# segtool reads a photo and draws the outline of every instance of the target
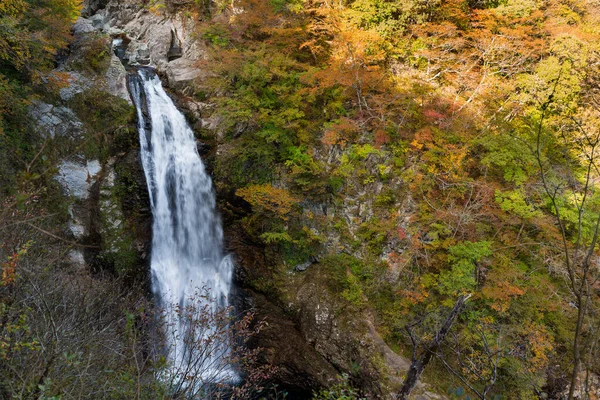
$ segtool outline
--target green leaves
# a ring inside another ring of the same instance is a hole
[[[437,0],[432,1],[422,0],[398,1],[366,0],[357,0],[352,3],[348,13],[349,19],[355,24],[360,27],[368,29],[374,29],[384,37],[389,38],[402,33],[412,24],[422,23],[430,19],[441,2]]]
[[[67,45],[70,35],[71,25],[79,15],[80,6],[78,0],[9,0],[0,6],[0,59],[13,68],[27,75],[31,79],[36,79],[41,71],[46,70],[52,66],[53,58],[57,51]],[[0,67],[0,74],[6,66]]]
[[[525,197],[525,195],[522,190],[513,190],[503,191],[497,190],[495,193],[495,199],[501,209],[516,215],[526,220],[537,217],[542,217],[542,212],[529,203]]]
[[[480,261],[484,258],[492,255],[491,246],[493,242],[487,241],[482,241],[478,242],[464,242],[449,248],[448,263],[452,266],[450,270],[442,271],[439,276],[439,284],[438,291],[442,294],[450,295],[454,296],[471,292],[475,290],[476,284],[475,273],[476,263]]]
[[[260,237],[264,242],[268,244],[283,243],[292,243],[293,241],[292,237],[286,232],[266,232],[262,234],[261,233]]]

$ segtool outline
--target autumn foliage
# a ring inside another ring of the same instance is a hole
[[[237,190],[236,195],[242,198],[255,207],[257,212],[262,213],[272,213],[276,216],[284,220],[287,220],[292,208],[298,201],[285,189],[277,188],[267,184],[262,185],[253,185]]]
[[[571,281],[584,282],[582,266],[570,277],[564,261],[592,239],[597,213],[596,186],[597,100],[594,87],[599,56],[597,4],[585,1],[396,1],[358,0],[345,3],[315,0],[302,3],[288,2],[269,9],[265,2],[229,19],[219,16],[225,41],[214,47],[216,60],[236,60],[216,69],[215,93],[234,161],[218,171],[247,171],[237,184],[237,194],[253,206],[253,213],[286,223],[277,225],[286,242],[300,241],[293,228],[307,224],[333,238],[326,248],[351,253],[369,270],[353,281],[353,290],[376,311],[378,327],[392,345],[411,346],[402,326],[419,322],[425,339],[460,294],[473,294],[455,329],[459,343],[448,343],[447,354],[463,354],[469,359],[447,358],[436,367],[451,371],[455,385],[471,384],[471,392],[530,399],[536,393],[556,397],[565,386],[574,360],[571,349],[591,345],[572,342],[576,324],[585,336],[596,335],[597,299],[590,297],[584,324],[577,324],[571,306],[578,292],[568,288]],[[303,200],[328,206],[320,220],[310,212],[290,213],[290,204],[305,204]],[[548,193],[541,188],[540,165],[551,185],[562,223],[558,223]],[[582,361],[589,372],[597,370],[597,361]],[[283,241],[266,242],[275,249]],[[287,187],[289,192],[282,193],[274,187]],[[589,207],[577,208],[584,198]],[[536,128],[542,135],[536,145]],[[596,246],[588,254],[599,255]]]

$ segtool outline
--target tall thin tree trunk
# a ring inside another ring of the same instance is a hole
[[[420,357],[413,358],[406,378],[401,389],[396,397],[397,400],[406,400],[416,385],[420,376],[425,368],[431,360],[441,345],[453,324],[464,308],[465,302],[469,299],[470,295],[466,295],[459,298],[440,329],[432,340],[427,346]]]
[[[579,372],[580,362],[581,357],[580,350],[580,345],[583,323],[583,319],[585,312],[584,308],[588,304],[584,304],[581,293],[577,294],[578,311],[577,320],[574,340],[573,345],[573,368],[571,378],[570,386],[568,396],[568,400],[573,400]]]

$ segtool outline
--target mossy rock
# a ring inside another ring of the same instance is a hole
[[[89,35],[79,42],[74,50],[79,57],[73,57],[73,61],[69,63],[68,67],[73,70],[80,71],[95,75],[102,75],[107,71],[110,65],[111,55],[111,39],[109,36],[95,33]]]
[[[113,154],[126,151],[131,148],[137,146],[137,138],[134,120],[135,108],[123,99],[96,88],[91,88],[74,96],[70,101],[70,105],[87,129],[85,135],[85,144],[83,148],[86,157],[90,159],[98,159],[105,161]]]

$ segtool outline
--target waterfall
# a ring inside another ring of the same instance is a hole
[[[231,284],[232,264],[230,257],[223,253],[223,233],[220,219],[216,211],[215,196],[210,176],[206,172],[198,152],[194,136],[184,117],[165,92],[157,75],[151,69],[141,69],[129,76],[129,89],[137,111],[142,164],[145,172],[153,217],[153,234],[151,258],[151,274],[154,296],[159,305],[169,310],[171,305],[178,311],[198,305],[190,300],[202,286],[208,288],[212,301],[204,300],[204,306],[213,311],[217,308],[227,306]],[[188,323],[171,314],[165,333],[168,357],[174,371],[185,371],[185,376],[179,379],[189,379],[190,374],[199,374],[195,381],[205,383],[214,383],[234,380],[235,374],[230,366],[223,366],[221,358],[227,354],[227,344],[205,344],[213,349],[191,349],[189,343],[190,337]],[[193,335],[205,336],[211,332],[199,333],[197,329]],[[191,337],[194,342],[201,342],[204,337]]]

